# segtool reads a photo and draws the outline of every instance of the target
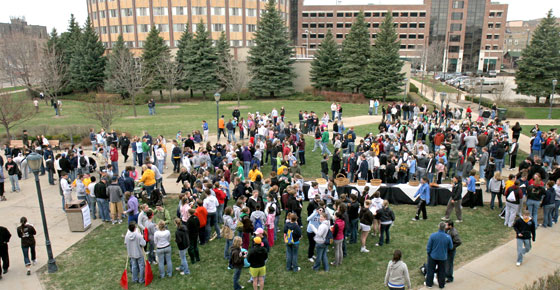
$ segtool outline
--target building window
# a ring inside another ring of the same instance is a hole
[[[371,38],[373,39],[377,38],[377,34],[376,33],[372,33],[374,34],[371,34]]]
[[[108,42],[102,42],[102,44],[104,47],[105,48],[109,48]]]
[[[461,35],[450,35],[450,42],[460,42],[461,38]]]
[[[317,26],[317,24],[315,23],[311,23],[310,26],[310,28],[316,28]]]
[[[302,17],[309,17],[309,14],[307,13],[302,13]]]
[[[207,13],[206,7],[202,7],[194,6],[190,9],[192,10],[192,15],[206,15]]]
[[[406,39],[407,37],[407,35],[405,34],[399,34],[399,38],[402,39]]]
[[[421,17],[426,17],[426,12],[420,12],[419,15]]]
[[[110,33],[115,34],[119,33],[119,26],[110,26]]]
[[[212,25],[213,27],[213,31],[218,32],[224,31],[225,30],[224,26],[226,25],[218,23],[217,23]]]
[[[338,12],[337,15],[337,17],[344,17],[344,13]]]
[[[454,20],[462,20],[463,18],[463,12],[452,12],[451,19]]]
[[[134,42],[132,41],[128,41],[126,42],[125,43],[126,47],[130,48],[134,48]]]
[[[123,33],[131,33],[135,32],[133,30],[133,25],[123,25]]]
[[[242,32],[242,24],[230,24],[230,31],[233,32]]]
[[[318,13],[318,17],[325,17],[325,13]]]
[[[491,34],[487,34],[486,37],[486,39],[492,39],[492,35]]]
[[[337,26],[335,27],[339,28],[343,28],[344,27],[344,23],[337,23]]]
[[[397,12],[392,12],[392,16],[394,17],[398,17],[399,15],[399,13]]]
[[[307,38],[307,33],[303,33],[305,34],[302,34],[302,38],[305,39]]]
[[[166,7],[153,7],[153,15],[156,16],[164,16],[168,15],[168,8]]]
[[[333,23],[327,23],[326,26],[326,28],[333,28]]]
[[[248,16],[252,16],[252,17],[256,16],[256,9],[248,8],[246,10],[246,15]]]
[[[309,24],[307,23],[302,23],[302,28],[308,28],[309,26]]]
[[[317,17],[317,13],[312,13],[314,12],[310,13],[310,17]]]
[[[452,53],[458,53],[460,49],[460,47],[458,46],[449,46],[449,52]]]
[[[168,32],[169,30],[169,25],[167,24],[155,24],[156,28],[161,32]]]
[[[114,18],[118,17],[118,14],[116,9],[110,9],[109,12],[110,18]]]
[[[495,34],[494,37],[495,41],[497,39],[499,39],[500,35],[499,34]]]
[[[374,17],[380,17],[380,13],[379,12],[375,12],[371,15]]]
[[[499,50],[499,47],[496,45],[494,45],[493,48],[493,50]]]
[[[242,8],[229,8],[229,12],[230,16],[242,16]]]
[[[216,7],[212,8],[212,15],[225,15],[225,8],[223,7]]]
[[[107,27],[105,26],[101,26],[101,34],[107,34]]]
[[[418,34],[418,39],[424,39],[424,34]]]
[[[501,18],[503,13],[501,12],[496,12],[496,17],[500,18],[500,16]]]
[[[92,20],[97,20],[97,12],[92,13],[92,16],[90,16],[94,19]]]
[[[318,26],[318,28],[325,28],[325,24],[323,23],[319,23]]]
[[[151,15],[149,13],[149,9],[144,7],[142,8],[137,8],[137,16],[147,16]]]
[[[453,32],[458,31],[462,31],[462,24],[458,23],[452,23],[450,26],[450,31]]]
[[[149,32],[150,28],[148,24],[139,24],[138,27],[138,32],[145,33]]]
[[[172,9],[173,15],[187,15],[188,7],[173,7],[173,11]]]
[[[254,40],[248,40],[247,39],[246,44],[247,47],[251,47],[255,45],[255,44]]]
[[[400,17],[408,17],[409,15],[409,13],[407,12],[401,12],[400,15]]]
[[[378,28],[380,24],[378,23],[373,23],[372,27],[374,28]]]
[[[173,30],[176,32],[184,32],[186,29],[186,24],[182,23],[184,24],[174,24],[173,26]]]
[[[497,28],[501,28],[501,23],[495,23],[495,26],[493,27]]]
[[[121,9],[122,18],[123,17],[129,17],[133,16],[133,9],[131,8],[125,8]]]
[[[485,48],[485,50],[490,50],[491,48],[491,46],[490,45],[486,45]]]
[[[256,25],[254,24],[248,24],[247,27],[247,32],[255,32],[256,30]]]
[[[349,12],[345,13],[345,17],[352,17],[352,13],[347,13]]]
[[[460,9],[464,8],[464,1],[455,1],[454,0],[453,5],[452,7],[456,9]]]
[[[519,44],[518,40],[514,40],[514,45],[518,46],[517,45]],[[510,42],[511,44],[511,40],[510,38]]]
[[[324,34],[318,34],[318,38],[322,39],[323,37],[324,39]]]
[[[416,12],[411,12],[410,15],[410,17],[418,17],[418,13]]]
[[[494,28],[494,24],[492,23],[488,23],[488,28],[491,28],[489,29]]]
[[[99,11],[99,18],[103,19],[104,18],[106,17],[106,12],[104,11]]]
[[[400,45],[400,49],[405,49],[408,47],[406,45],[402,44]]]
[[[242,46],[242,41],[240,40],[230,40],[230,46],[234,47],[238,47]]]
[[[495,12],[490,12],[489,15],[489,17],[495,17]]]
[[[327,13],[326,12],[326,17],[333,17],[333,13],[331,12]]]
[[[318,37],[317,36],[316,34],[310,34],[310,36],[309,34],[310,38],[314,39]]]
[[[408,37],[410,39],[416,39],[416,37],[417,39],[416,34],[409,34]]]
[[[420,28],[425,28],[425,23],[419,23],[418,26]]]
[[[310,49],[314,49],[318,46],[314,44],[310,44],[309,47]]]
[[[351,28],[352,24],[353,23],[345,23],[345,28]]]
[[[344,37],[344,35],[342,34],[336,34],[336,38],[339,39],[345,38]]]
[[[408,49],[415,49],[415,45],[408,45]]]
[[[408,28],[408,23],[400,23],[400,26],[398,27],[403,28]]]
[[[142,41],[138,41],[138,46],[139,48],[143,48],[144,44],[144,42]]]
[[[360,14],[358,12],[354,12],[353,15],[353,17],[356,17]]]
[[[409,23],[409,28],[417,28],[417,23]]]

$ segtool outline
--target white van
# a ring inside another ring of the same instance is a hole
[[[481,91],[484,93],[495,93],[499,91],[503,91],[504,89],[504,81],[499,79],[491,78],[493,79],[483,79],[482,84],[480,79],[476,79],[475,82],[471,81],[466,87],[467,92],[472,93],[478,93]]]

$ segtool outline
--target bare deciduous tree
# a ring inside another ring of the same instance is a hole
[[[173,96],[173,90],[177,85],[184,77],[184,72],[180,68],[176,61],[170,59],[162,58],[158,64],[157,68],[161,76],[163,76],[164,81],[169,91],[169,102],[172,102]]]
[[[240,102],[240,95],[242,91],[245,87],[247,82],[247,78],[245,74],[240,73],[238,68],[239,62],[230,54],[223,65],[223,71],[218,71],[217,75],[220,80],[226,85],[226,89],[234,93],[237,97],[237,105],[239,108]]]
[[[503,90],[499,90],[495,89],[492,93],[493,97],[495,103],[500,104],[504,104],[502,103],[507,102],[507,98],[510,93],[512,90],[511,84],[507,82],[503,77],[499,80],[504,84],[503,86]]]
[[[425,70],[430,71],[441,70],[442,67],[445,48],[445,41],[435,41],[430,44],[427,48],[426,53],[426,66]]]
[[[120,92],[125,92],[126,95],[131,98],[133,107],[134,117],[137,117],[135,97],[138,92],[144,88],[149,81],[150,77],[144,71],[141,65],[137,63],[130,51],[126,49],[118,53],[118,55],[111,55],[112,68],[110,72],[108,73],[106,83],[107,89]]]
[[[34,73],[37,69],[37,65],[40,61],[40,50],[43,41],[33,38],[22,33],[16,33],[11,36],[5,37],[0,43],[0,68],[5,74],[18,81],[29,89],[32,89]]]
[[[121,106],[115,104],[115,97],[108,95],[97,95],[94,103],[88,103],[86,111],[90,119],[98,121],[102,128],[109,128],[116,118],[121,116],[123,111]]]
[[[0,124],[2,124],[6,130],[8,141],[12,140],[11,139],[10,129],[27,121],[34,117],[35,112],[31,105],[17,97],[17,96],[10,93],[4,93],[0,95]]]
[[[56,99],[59,92],[68,84],[68,72],[66,63],[64,61],[62,51],[57,51],[55,47],[45,49],[42,55],[40,63],[38,80],[41,88],[46,95],[45,102],[47,102],[47,98]]]

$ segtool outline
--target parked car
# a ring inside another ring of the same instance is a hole
[[[503,91],[504,89],[504,82],[503,80],[495,79],[483,79],[481,85],[481,79],[476,79],[476,81],[472,82],[467,86],[465,87],[468,92],[471,93],[477,93],[481,91],[484,93],[495,93],[499,91]]]
[[[497,76],[497,72],[495,70],[491,70],[488,72],[488,76],[492,78],[495,78]]]

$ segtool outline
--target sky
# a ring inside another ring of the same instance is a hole
[[[67,30],[70,14],[74,14],[81,26],[84,23],[87,16],[87,7],[86,0],[57,0],[53,1],[41,0],[3,0],[0,6],[0,22],[9,22],[11,16],[25,17],[28,23],[34,25],[45,25],[50,33],[53,27],[57,29],[59,33]],[[547,11],[552,8],[555,12],[556,16],[560,16],[560,0],[498,0],[495,2],[505,3],[509,4],[508,16],[508,20],[527,20],[544,17]],[[348,4],[421,4],[424,0],[305,0],[305,4],[312,5],[320,4],[325,5]]]

